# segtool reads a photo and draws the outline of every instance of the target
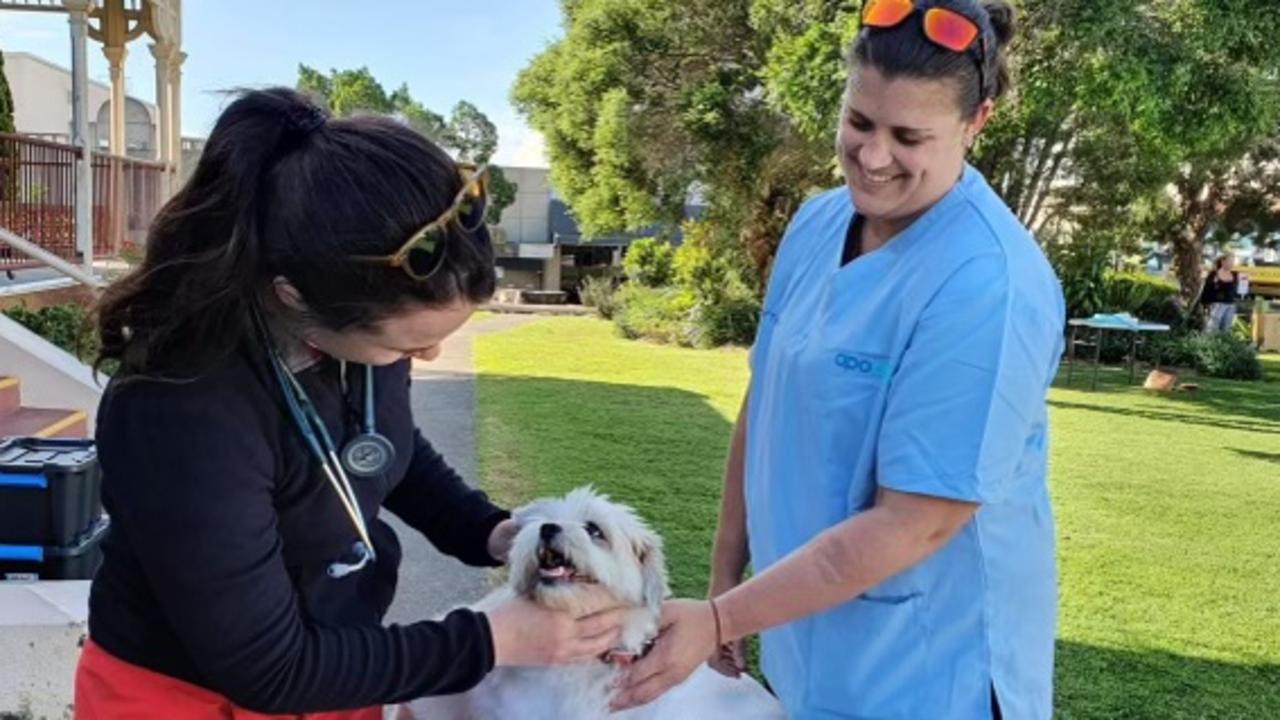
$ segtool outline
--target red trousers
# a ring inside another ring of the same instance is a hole
[[[218,694],[183,681],[127,663],[109,654],[87,639],[80,658],[75,679],[74,720],[255,720],[382,720],[382,707],[332,712],[285,715],[265,715],[240,708]]]

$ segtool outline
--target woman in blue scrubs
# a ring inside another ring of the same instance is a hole
[[[853,51],[836,146],[848,185],[812,198],[793,217],[775,262],[751,359],[752,379],[733,437],[713,564],[710,601],[671,601],[664,610],[664,631],[651,655],[633,667],[614,701],[619,708],[647,702],[710,656],[712,665],[731,674],[742,670],[741,638],[762,632],[762,669],[795,720],[866,718],[1050,718],[1056,591],[1054,533],[1046,484],[1047,416],[1045,398],[1061,356],[1064,307],[1059,283],[1034,238],[964,157],[1009,83],[1003,53],[1012,32],[1012,10],[1001,0],[868,0]],[[749,558],[754,577],[741,582]]]

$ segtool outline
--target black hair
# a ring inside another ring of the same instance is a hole
[[[904,21],[891,28],[864,28],[858,33],[849,56],[853,70],[858,66],[874,67],[887,76],[950,80],[956,86],[958,107],[965,117],[972,117],[985,99],[1002,97],[1012,85],[1005,51],[1015,32],[1014,11],[1006,0],[932,0]],[[935,44],[924,36],[919,12],[932,7],[948,8],[976,21],[984,38],[965,53],[957,53]],[[986,87],[981,84],[977,66],[982,61]],[[985,58],[979,56],[985,45]]]
[[[351,255],[389,255],[416,231],[445,211],[463,185],[455,162],[440,148],[396,119],[374,116],[333,119],[292,89],[242,91],[220,116],[189,181],[162,209],[151,225],[142,265],[106,290],[99,304],[98,323],[102,344],[96,367],[108,360],[119,360],[122,373],[171,378],[196,376],[229,356],[253,331],[251,307],[273,278],[283,276],[301,292],[311,322],[333,330],[368,326],[411,305],[444,306],[460,299],[479,304],[491,297],[496,283],[491,240],[483,227],[471,234],[451,227],[441,268],[427,279],[415,281],[399,268],[351,261]]]

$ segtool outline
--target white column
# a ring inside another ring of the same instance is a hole
[[[127,50],[124,46],[116,47],[103,47],[103,52],[109,62],[111,86],[110,105],[110,153],[114,155],[125,155],[126,151],[125,132],[125,103],[124,64],[127,54]]]
[[[89,0],[65,0],[64,4],[69,12],[69,18],[72,52],[72,128],[73,144],[80,148],[80,156],[76,168],[75,218],[76,238],[76,247],[82,254],[86,269],[92,272],[93,264],[92,189],[92,154],[93,144],[89,134],[88,107],[87,49]]]
[[[172,191],[171,175],[172,130],[169,84],[169,63],[173,47],[167,43],[153,43],[148,47],[155,61],[157,118],[156,129],[156,160],[166,167],[161,180],[161,198],[168,198]]]
[[[552,256],[544,261],[544,267],[542,289],[545,291],[558,291],[561,289],[562,277],[562,269],[563,257],[561,251],[561,247],[558,243],[553,246]]]
[[[182,167],[183,161],[181,143],[182,134],[181,109],[181,67],[187,56],[175,46],[170,61],[169,69],[170,127],[171,142],[170,157],[172,161],[174,187],[176,188],[182,176]]]

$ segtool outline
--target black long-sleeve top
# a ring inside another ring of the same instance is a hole
[[[1219,278],[1217,271],[1213,271],[1206,277],[1201,296],[1201,303],[1206,306],[1213,304],[1228,304],[1236,302],[1238,298],[1238,289],[1239,274],[1233,271],[1231,281],[1224,281]]]
[[[394,595],[401,552],[394,531],[376,516],[383,506],[423,533],[439,549],[473,565],[496,565],[487,552],[487,537],[506,514],[464,483],[415,428],[409,406],[409,361],[375,370],[376,426],[398,448],[396,462],[382,478],[351,478],[377,552],[377,563],[337,580],[326,575],[330,562],[345,558],[358,536],[339,499],[300,437],[264,357],[247,347],[222,369],[185,384],[140,380],[109,384],[99,409],[97,439],[103,474],[103,501],[113,523],[90,594],[89,635],[104,650],[125,661],[217,692],[245,709],[270,713],[299,713],[354,708],[464,690],[478,683],[494,664],[488,619],[468,610],[457,610],[440,620],[384,628],[380,622]],[[339,364],[330,359],[297,374],[338,445],[360,431],[364,374],[350,367],[348,393],[340,391]]]

